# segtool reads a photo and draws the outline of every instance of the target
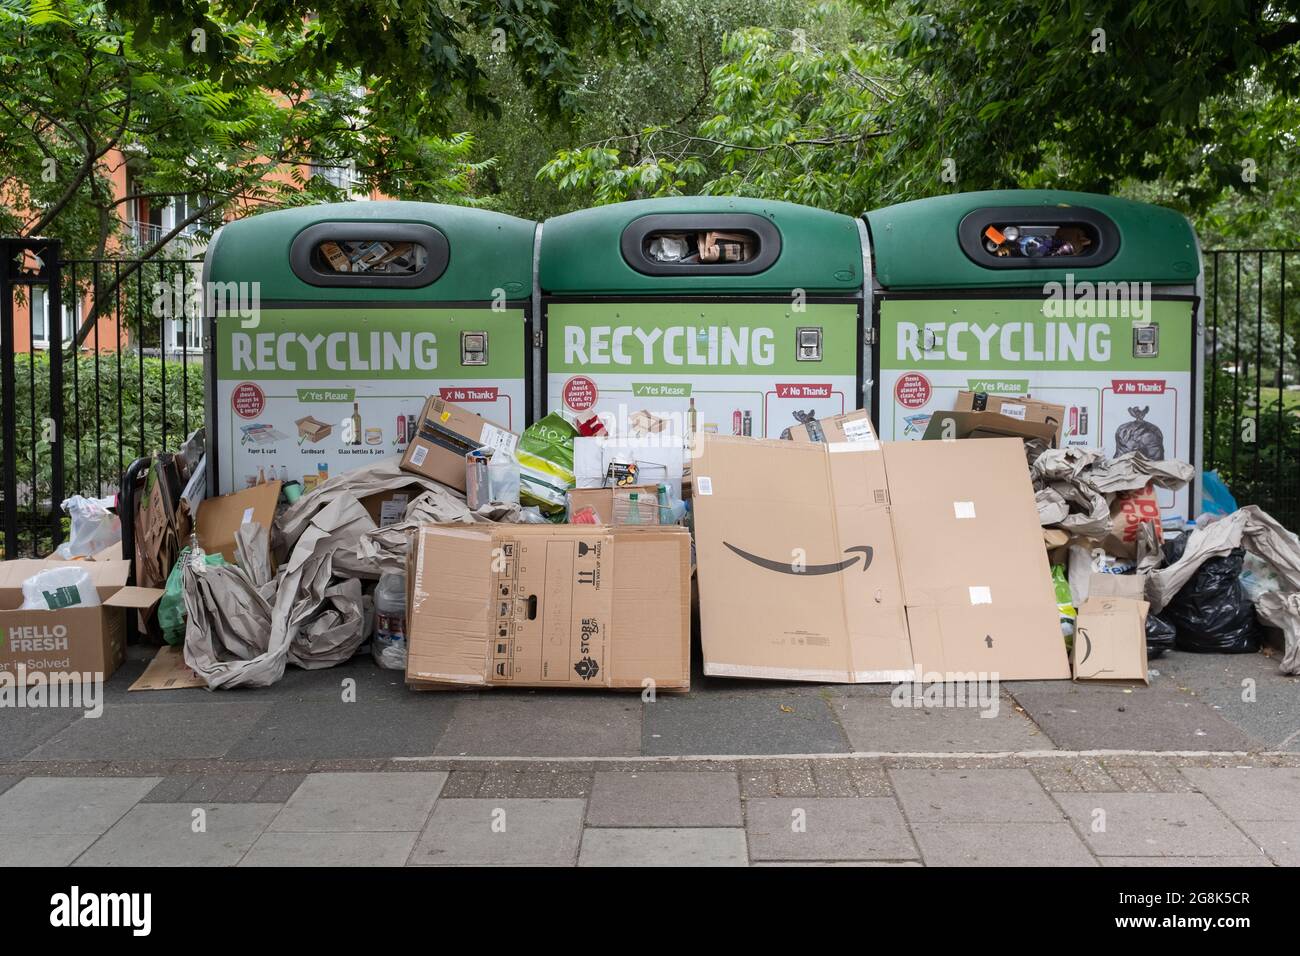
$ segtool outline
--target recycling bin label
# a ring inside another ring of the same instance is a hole
[[[885,298],[880,305],[880,431],[882,440],[920,439],[933,413],[953,408],[960,390],[1020,396],[1026,395],[1065,407],[1062,446],[1100,448],[1110,457],[1133,449],[1153,458],[1192,460],[1193,393],[1194,309],[1189,301],[1149,300],[1128,314],[1114,302],[1089,309],[1046,309],[1042,299],[956,300]],[[1187,514],[1188,492],[1156,489],[1162,511]],[[1155,354],[1146,354],[1142,342],[1158,342]],[[1148,325],[1156,329],[1154,336],[1134,331]]]
[[[637,302],[601,303],[551,302],[547,308],[547,407],[582,415],[599,414],[613,433],[626,434],[629,422],[642,412],[669,420],[680,435],[692,431],[775,438],[792,425],[841,413],[860,406],[857,380],[860,351],[857,334],[859,315],[856,303],[724,302]]]
[[[517,433],[525,427],[525,338],[523,309],[455,308],[309,308],[263,309],[257,319],[221,318],[215,336],[218,485],[223,494],[266,480],[299,480],[307,491],[324,480],[385,455],[402,453],[413,435],[425,398],[437,394]],[[462,333],[487,333],[474,341],[474,358],[487,364],[463,365]]]

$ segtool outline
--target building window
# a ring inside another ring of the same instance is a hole
[[[28,286],[28,292],[31,326],[31,348],[36,349],[49,349],[49,329],[48,302],[45,289],[37,286]]]

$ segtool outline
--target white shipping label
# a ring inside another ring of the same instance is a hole
[[[973,519],[977,516],[973,501],[954,501],[953,506],[956,519]]]
[[[391,524],[396,523],[404,519],[409,497],[406,493],[395,494],[390,500],[382,502],[380,510],[380,526],[385,527]]]
[[[1023,421],[1026,419],[1027,407],[1023,405],[1011,404],[1003,403],[1000,408],[1000,413],[1007,417],[1017,419]]]
[[[701,476],[696,480],[695,493],[703,496],[712,495],[711,479],[705,476]]]
[[[480,436],[481,447],[488,447],[513,456],[519,438],[513,433],[485,423]]]
[[[412,466],[417,467],[421,466],[426,459],[428,450],[427,446],[419,445],[414,450],[411,455],[411,462]]]
[[[988,586],[973,586],[969,588],[970,602],[973,605],[992,603],[991,590]]]
[[[879,443],[874,440],[860,440],[855,441],[827,444],[828,453],[833,454],[859,452],[873,452],[879,450]]]
[[[254,510],[253,506],[245,509],[242,516],[241,525],[253,522]]]
[[[862,418],[843,423],[842,430],[846,440],[853,442],[860,441],[874,441],[877,437],[868,418]]]

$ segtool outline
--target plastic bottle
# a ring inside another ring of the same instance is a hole
[[[630,492],[628,498],[629,512],[625,523],[629,525],[638,525],[642,523],[641,519],[639,501],[639,494],[636,492]]]
[[[406,634],[406,575],[401,572],[386,572],[381,575],[374,594],[375,621],[372,638],[372,654],[377,664],[385,669],[404,670],[406,666],[407,651]]]

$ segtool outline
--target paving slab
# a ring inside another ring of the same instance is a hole
[[[114,824],[159,783],[159,777],[27,777],[0,795],[0,834],[73,833],[101,834]]]
[[[1061,812],[1028,769],[931,770],[917,769],[890,769],[889,775],[907,818],[915,825],[922,823],[1018,823],[1025,822],[1054,823],[1062,820]]]
[[[661,770],[641,773],[621,772],[596,772],[587,812],[588,827],[741,827],[743,823],[738,782],[735,773],[724,772]]]
[[[419,832],[372,832],[263,832],[239,863],[241,867],[269,866],[310,867],[403,866],[409,856]]]
[[[83,759],[106,760],[173,759],[220,757],[249,732],[271,706],[269,699],[256,702],[227,704],[214,711],[211,707],[182,704],[150,704],[106,706],[100,718],[78,720],[26,755],[27,760],[68,760]]]
[[[584,832],[578,866],[624,867],[629,866],[746,866],[748,862],[745,833],[741,828],[709,828],[705,827],[673,828],[634,827],[630,828],[589,828]]]
[[[1251,841],[1203,795],[1198,793],[1093,793],[1089,794],[1058,794],[1054,796],[1092,851],[1099,856],[1250,857],[1259,853]]]
[[[1012,700],[997,698],[996,708],[898,706],[891,696],[832,697],[831,708],[847,735],[853,752],[986,752],[1051,750],[1054,744],[1032,721],[1017,711]]]
[[[826,696],[787,692],[782,694],[676,696],[660,694],[655,702],[645,704],[642,750],[647,755],[710,755],[844,753],[850,750],[847,738],[831,712]]]
[[[355,832],[376,831],[418,831],[423,827],[448,775],[444,772],[381,773],[375,772],[354,772],[350,773],[310,773],[289,799],[270,827],[273,832],[302,831]]]
[[[1277,865],[1291,867],[1300,867],[1300,822],[1293,820],[1278,821],[1238,820],[1238,825]]]
[[[1199,698],[1166,682],[1128,688],[1087,682],[1079,684],[1068,681],[1012,682],[1004,686],[1059,748],[1067,750],[1149,750],[1246,751],[1259,749],[1264,745],[1235,726]]]
[[[1238,822],[1250,820],[1300,822],[1300,768],[1201,768],[1189,767],[1181,769],[1181,774],[1193,784],[1227,815]]]
[[[1262,854],[1251,857],[1102,857],[1098,859],[1103,867],[1212,867],[1220,869],[1234,867],[1269,867],[1274,865]]]
[[[299,758],[315,759],[431,756],[452,715],[456,701],[427,693],[416,700],[367,703],[335,700],[281,701],[272,706],[226,754],[231,759]]]
[[[1177,687],[1186,687],[1229,722],[1270,749],[1300,753],[1300,677],[1279,673],[1277,654],[1195,654],[1183,652],[1171,652],[1152,662],[1151,666],[1159,670],[1162,679]]]
[[[0,836],[0,867],[60,867],[69,865],[100,836],[96,832],[72,832],[68,833],[29,833]]]
[[[410,864],[435,865],[531,865],[570,866],[576,864],[582,835],[585,801],[573,799],[525,799],[440,799],[410,858]]]
[[[584,692],[513,695],[505,691],[501,695],[456,700],[448,726],[433,751],[439,755],[499,756],[504,757],[588,757],[631,756],[640,753],[642,703],[638,694],[612,694]]]
[[[139,804],[124,816],[76,860],[76,866],[126,866],[149,867],[203,866],[232,866],[240,860],[279,811],[279,806],[266,804],[154,804]],[[195,832],[195,820],[203,820],[203,830]],[[195,817],[198,810],[203,812],[203,817]]]
[[[69,708],[48,708],[35,710],[7,708],[0,713],[0,759],[11,759],[24,757],[74,722],[84,719],[82,710]]]
[[[751,860],[901,860],[918,858],[918,853],[895,800],[885,797],[847,798],[762,798],[746,800],[745,810]]]
[[[1013,866],[1088,867],[1098,865],[1068,821],[1061,820],[1056,822],[988,823],[912,823],[912,830],[926,866]]]

